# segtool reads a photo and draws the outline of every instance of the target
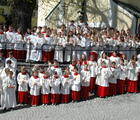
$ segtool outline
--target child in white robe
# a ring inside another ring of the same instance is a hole
[[[61,80],[57,73],[58,72],[54,72],[51,79],[50,83],[51,89],[51,103],[54,105],[58,104],[60,101],[60,88]]]
[[[80,100],[80,96],[81,86],[81,77],[79,73],[78,72],[78,67],[77,69],[75,66],[74,71],[72,75],[72,79],[71,92],[71,97],[73,102],[76,102]]]
[[[108,66],[107,66],[105,61],[104,60],[101,64],[101,66],[97,67],[96,72],[97,78],[96,79],[96,83],[98,86],[97,91],[97,95],[100,97],[104,97],[102,98],[109,96],[109,76],[110,78],[109,70]]]
[[[62,69],[61,69],[57,60],[54,60],[54,64],[51,68],[52,72],[57,72],[57,74],[60,78],[62,75]]]
[[[95,61],[96,57],[92,55],[91,57],[90,55],[90,60],[88,61],[88,65],[90,73],[90,89],[89,87],[91,94],[94,90],[95,93],[96,89],[96,83],[95,85],[96,81],[96,74],[97,62]]]
[[[123,59],[122,60],[121,58],[120,63],[118,66],[119,72],[118,70],[119,74],[119,77],[117,83],[117,93],[122,94],[124,94],[126,91],[126,85],[125,84],[127,76],[127,67]]]
[[[37,106],[39,103],[40,89],[40,79],[38,75],[38,71],[34,71],[33,74],[29,80],[30,93],[31,97],[31,105],[33,106]]]
[[[89,92],[90,88],[89,90],[90,86],[90,79],[91,75],[90,77],[90,72],[87,65],[85,65],[81,72],[81,97],[83,100],[87,100],[89,97]]]
[[[71,77],[69,69],[66,68],[64,74],[61,79],[62,83],[61,84],[61,103],[66,103],[70,102],[70,92],[71,88],[70,90],[71,86]]]
[[[119,76],[119,72],[117,66],[116,67],[116,62],[112,62],[111,65],[110,70],[110,74],[111,74],[109,78],[109,93],[112,97],[112,95],[116,95],[117,91],[117,80]]]
[[[139,67],[136,66],[136,64],[135,60],[131,60],[129,64],[128,65],[128,77],[127,75],[128,81],[128,87],[127,92],[135,93],[138,92],[138,79],[139,69],[140,71]]]
[[[25,67],[23,67],[25,66],[21,67],[21,71],[22,72],[18,73],[17,78],[17,82],[19,86],[18,87],[18,103],[21,104],[25,104],[29,103],[28,96],[28,88],[29,78],[29,74],[27,72]]]
[[[45,72],[43,77],[42,77],[40,82],[42,83],[40,83],[41,87],[41,101],[43,105],[49,104],[50,102],[50,96],[51,98],[50,93],[50,77],[48,72]]]
[[[3,90],[2,105],[3,109],[15,108],[16,106],[16,91],[15,93],[16,87],[16,83],[14,79],[13,78],[13,73],[14,72],[10,71],[6,73],[7,75],[7,77],[3,78],[2,84]]]

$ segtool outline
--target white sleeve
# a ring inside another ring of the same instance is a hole
[[[32,88],[34,87],[32,80],[32,78],[30,78],[29,81],[29,87]]]
[[[80,74],[78,78],[75,78],[77,79],[73,81],[74,84],[77,85],[75,84],[80,84],[81,81],[80,78],[81,80],[80,76]]]
[[[61,84],[60,79],[57,79],[55,82],[55,86],[59,86]]]
[[[17,76],[17,82],[20,86],[22,83],[22,82],[20,78],[20,72]]]

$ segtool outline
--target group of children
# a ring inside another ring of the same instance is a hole
[[[60,67],[58,62],[55,60],[52,62],[54,63],[48,62],[48,67],[41,66],[35,65],[32,69],[31,76],[24,66],[23,66],[18,74],[16,76],[16,61],[13,57],[7,58],[5,63],[5,67],[0,66],[1,70],[0,78],[0,92],[1,106],[5,109],[14,108],[18,102],[18,104],[29,104],[33,106],[36,106],[40,104],[45,105],[51,104],[55,105],[61,103],[76,102],[81,100],[85,100],[89,99],[89,93],[93,93],[99,97],[103,97],[104,98],[109,96],[113,96],[117,94],[123,94],[127,92],[136,93],[138,92],[138,87],[140,68],[140,55],[137,56],[137,61],[135,57],[128,61],[125,59],[125,55],[118,56],[117,52],[113,52],[109,57],[105,52],[101,52],[100,57],[97,58],[96,51],[95,54],[90,55],[88,59],[83,53],[81,60],[73,60],[71,64],[64,68],[64,70]],[[17,103],[16,100],[16,90],[17,92]],[[11,53],[8,55],[12,55]]]
[[[27,29],[27,33],[23,33],[22,29],[19,28],[16,30],[11,26],[8,28],[5,27],[0,25],[0,50],[3,50],[4,53],[7,58],[8,52],[12,50],[14,54],[14,56],[17,60],[31,62],[29,61],[38,62],[44,62],[44,63],[50,60],[54,59],[62,63],[65,62],[71,62],[72,59],[76,57],[77,57],[79,60],[82,53],[85,52],[88,54],[88,51],[95,50],[99,50],[97,51],[103,50],[102,48],[107,51],[111,49],[115,50],[119,48],[123,51],[125,49],[126,54],[128,54],[128,58],[131,54],[135,54],[135,50],[130,50],[130,48],[136,49],[140,47],[140,39],[139,35],[137,36],[133,36],[130,32],[130,30],[124,31],[126,30],[122,30],[118,31],[117,29],[113,28],[94,28],[90,27],[87,23],[81,22],[76,24],[73,20],[67,26],[65,25],[61,25],[60,28],[53,29],[48,26],[38,27],[34,27],[31,29]]]

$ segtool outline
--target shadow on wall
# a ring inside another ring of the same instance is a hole
[[[100,18],[99,24],[98,27],[102,27],[102,23],[104,23],[106,27],[117,27],[117,24],[120,23],[129,28],[129,26],[125,19],[118,15],[118,13],[123,15],[129,18],[130,19],[131,17],[122,11],[118,9],[118,7],[113,4],[115,3],[108,3],[112,6],[109,7],[107,3],[105,4],[104,2],[100,2],[100,0],[86,0],[87,4],[86,3],[86,8],[85,11],[87,16],[88,16],[87,20],[92,19],[91,23],[92,21],[93,23],[93,19]],[[79,20],[78,11],[82,9],[82,4],[78,3],[83,1],[81,0],[69,0],[69,2],[65,3],[65,14],[64,19],[65,17],[65,22],[67,25],[68,21],[73,20],[77,21]],[[59,8],[58,7],[46,22],[46,24],[52,27],[57,27],[58,25],[59,18],[59,14],[62,14],[59,12]],[[89,13],[92,18],[89,18]],[[109,0],[111,1],[113,0]]]

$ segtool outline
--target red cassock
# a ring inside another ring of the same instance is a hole
[[[120,94],[124,94],[126,89],[125,82],[125,80],[118,80],[117,85],[117,93]]]
[[[126,91],[133,93],[139,92],[138,91],[138,81],[134,81],[128,80],[128,90]]]
[[[39,96],[35,96],[31,95],[31,105],[38,105],[39,103]]]
[[[28,102],[28,92],[24,92],[18,91],[18,103],[20,104],[24,104],[22,103],[27,104]]]
[[[138,89],[140,85],[140,73],[139,71],[138,78]]]
[[[51,99],[49,98],[51,97],[50,94],[42,94],[41,97],[42,104],[49,104]]]
[[[51,102],[52,104],[56,104],[60,102],[60,95],[58,94],[51,94]]]
[[[42,54],[42,60],[43,62],[52,61],[54,58],[54,50],[52,49],[48,49],[49,46],[48,45],[44,45],[43,47]]]
[[[6,49],[1,49],[0,52],[1,52],[3,53],[3,57],[6,58],[7,58],[7,56]]]
[[[89,98],[89,87],[87,86],[82,86],[81,89],[81,98],[85,100]]]
[[[62,95],[61,96],[61,103],[66,103],[70,102],[70,95],[68,94],[64,94]]]
[[[117,84],[111,83],[109,83],[109,94],[110,96],[115,95],[116,95],[116,91],[117,93],[116,89],[117,91],[116,87],[117,89]]]
[[[109,87],[99,86],[98,85],[97,91],[97,95],[100,97],[104,97],[109,96]]]
[[[26,50],[14,50],[13,53],[14,53],[14,57],[18,60],[20,60],[24,61],[26,58]]]
[[[80,99],[80,91],[71,91],[71,99],[74,101],[79,101]]]
[[[96,77],[91,77],[90,80],[90,87],[89,88],[91,92],[94,91],[96,91],[96,86],[95,81],[96,83]]]

